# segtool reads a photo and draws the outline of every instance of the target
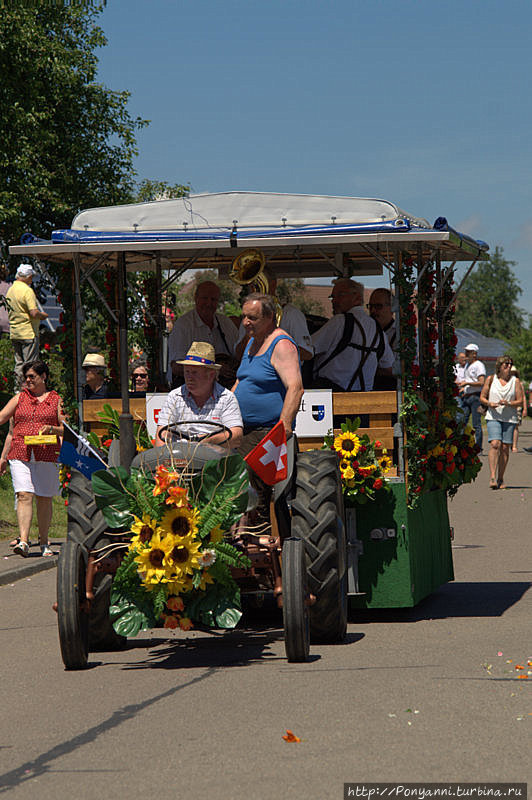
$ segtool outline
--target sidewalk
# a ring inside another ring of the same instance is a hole
[[[53,557],[41,557],[40,548],[32,539],[32,543],[29,556],[25,558],[19,555],[13,553],[13,549],[9,547],[9,539],[2,539],[0,542],[0,586],[12,583],[42,571],[55,568],[58,560],[58,554],[63,540],[56,540],[50,541],[51,547],[55,554]]]

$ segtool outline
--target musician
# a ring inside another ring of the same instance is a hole
[[[396,350],[396,336],[395,319],[392,310],[392,295],[389,289],[385,288],[377,288],[371,293],[367,306],[370,316],[379,323],[387,338],[392,350]]]
[[[371,391],[374,387],[375,374],[391,375],[394,357],[387,339],[377,322],[364,313],[363,307],[363,285],[349,278],[340,278],[334,284],[331,296],[334,315],[312,338],[315,351],[314,382],[315,387],[330,388],[337,391]]]
[[[232,386],[236,378],[235,365],[233,360],[235,347],[238,337],[238,330],[229,318],[216,311],[220,297],[220,289],[213,281],[203,281],[197,285],[194,296],[195,308],[183,315],[175,321],[168,339],[168,380],[171,386],[177,386],[183,383],[183,369],[178,362],[183,360],[194,341],[209,342],[215,349],[216,361],[222,365],[218,381],[227,388]]]

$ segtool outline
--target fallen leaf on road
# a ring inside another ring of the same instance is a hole
[[[528,680],[528,675],[522,674],[520,675],[518,675],[517,678],[520,679]]]
[[[281,736],[285,741],[290,743],[297,742],[301,742],[301,739],[295,735],[292,731],[287,729],[286,731],[286,735]]]
[[[524,666],[519,664],[516,664],[515,667],[516,670],[520,670],[524,669]]]
[[[503,653],[504,652],[500,651],[497,653],[497,657],[498,655],[499,657],[503,655]]]

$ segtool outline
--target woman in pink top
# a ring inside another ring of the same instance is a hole
[[[24,386],[22,391],[14,396],[0,412],[0,425],[10,420],[10,427],[0,459],[0,474],[4,473],[9,462],[13,486],[17,501],[16,505],[19,530],[19,536],[14,545],[14,551],[25,558],[29,553],[29,535],[33,514],[33,496],[36,500],[40,544],[43,557],[53,555],[48,542],[48,533],[52,515],[52,497],[59,492],[58,464],[59,444],[58,438],[63,434],[63,414],[61,397],[53,390],[49,390],[47,386],[49,375],[48,367],[43,361],[34,361],[23,366]],[[56,444],[26,444],[25,436],[41,434],[56,436]]]

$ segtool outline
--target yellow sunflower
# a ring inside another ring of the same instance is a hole
[[[353,433],[348,431],[349,432],[343,432],[336,437],[333,444],[334,449],[339,452],[343,456],[347,458],[355,457],[360,447],[360,438]]]
[[[387,456],[382,456],[378,461],[380,467],[383,473],[383,474],[387,474],[390,470],[392,466],[392,459]]]
[[[161,534],[162,532],[157,521],[151,518],[149,515],[143,514],[141,519],[135,516],[134,518],[135,522],[131,526],[131,531],[134,535],[131,540],[131,548],[137,548],[148,544],[155,533]]]
[[[345,479],[350,480],[348,479],[353,479],[355,474],[353,468],[349,465],[342,473],[342,477]]]
[[[161,536],[159,532],[155,532],[148,543],[142,546],[137,553],[135,560],[139,574],[146,586],[157,584],[163,582],[168,582],[172,569],[172,563],[170,560],[170,554],[174,545],[174,541],[173,537],[167,536]]]
[[[187,575],[192,575],[195,569],[201,568],[201,553],[199,549],[202,543],[191,534],[187,536],[166,537],[167,539],[172,538],[174,543],[168,554],[168,562],[171,566],[172,575],[176,575],[178,579]]]
[[[195,507],[189,508],[185,506],[169,509],[164,515],[161,524],[161,528],[167,533],[178,537],[195,536],[197,533],[200,516],[198,511]]]

